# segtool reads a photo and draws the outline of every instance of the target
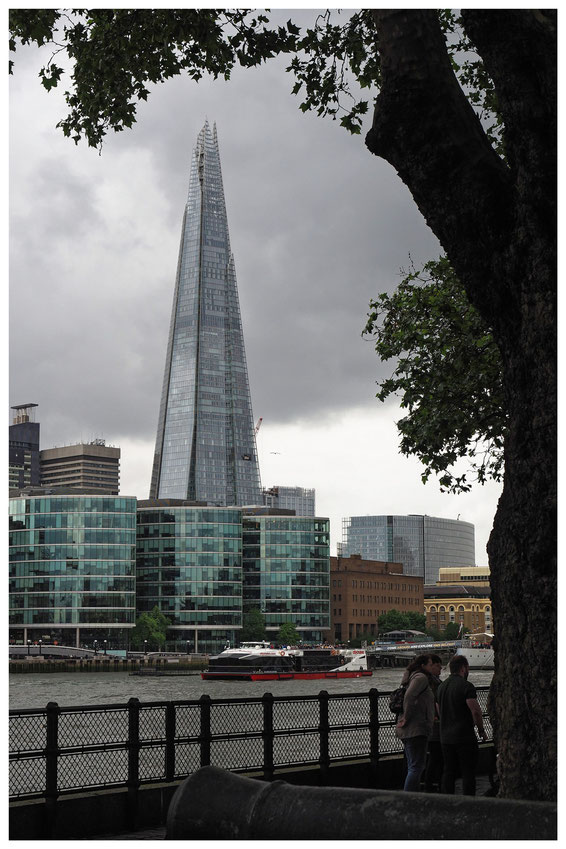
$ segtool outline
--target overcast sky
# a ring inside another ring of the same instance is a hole
[[[206,118],[217,124],[231,243],[235,259],[254,415],[264,417],[258,440],[262,484],[315,487],[318,514],[331,518],[332,551],[341,539],[342,518],[350,515],[424,513],[474,522],[476,529],[476,563],[486,564],[485,548],[501,488],[491,483],[464,496],[442,495],[435,481],[422,486],[420,463],[397,454],[399,408],[376,401],[376,378],[392,373],[392,365],[378,362],[371,342],[361,337],[370,298],[397,285],[401,269],[438,256],[439,246],[393,168],[367,151],[363,139],[372,122],[369,113],[361,136],[350,136],[337,122],[302,113],[290,91],[294,82],[279,60],[255,70],[235,70],[231,82],[177,78],[155,88],[147,103],[140,106],[133,130],[108,136],[101,154],[82,143],[76,146],[54,127],[66,111],[60,91],[45,92],[36,77],[42,62],[37,50],[18,49],[10,94],[10,404],[37,402],[43,448],[100,437],[121,448],[122,493],[145,498],[148,493],[181,227],[193,145]],[[315,18],[303,10],[301,20]]]

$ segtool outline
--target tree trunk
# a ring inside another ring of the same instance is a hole
[[[556,62],[555,29],[552,10],[475,10],[462,13],[464,23],[494,82],[505,127],[506,163],[496,155],[453,73],[434,11],[374,10],[382,65],[382,87],[376,102],[374,121],[366,140],[368,148],[394,165],[446,252],[473,303],[489,325],[501,351],[509,424],[505,442],[505,481],[488,546],[496,640],[492,700],[503,797],[553,800],[556,792],[556,310],[555,299],[556,253],[555,187],[556,183]]]

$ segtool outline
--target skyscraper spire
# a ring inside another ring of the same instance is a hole
[[[176,498],[204,501],[218,505],[261,504],[261,488],[234,262],[230,245],[216,128],[211,131],[207,119],[193,151],[188,198],[184,215],[158,425],[150,498]]]

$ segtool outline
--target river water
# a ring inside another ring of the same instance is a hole
[[[325,689],[329,694],[348,693],[367,693],[371,687],[387,693],[399,686],[403,673],[403,668],[375,670],[371,678],[267,681],[262,682],[238,681],[203,681],[199,675],[150,677],[132,675],[120,672],[80,673],[50,673],[10,674],[9,679],[9,709],[44,708],[51,700],[61,707],[125,703],[133,696],[143,702],[182,700],[195,700],[205,693],[213,699],[249,698],[269,692],[275,697],[305,695],[313,695]],[[469,680],[477,686],[489,686],[493,671],[471,670]],[[445,668],[440,678],[446,678],[449,672]]]

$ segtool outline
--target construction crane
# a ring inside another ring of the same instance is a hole
[[[264,418],[260,417],[257,422],[255,426],[254,433],[256,436],[261,426],[263,419]]]

